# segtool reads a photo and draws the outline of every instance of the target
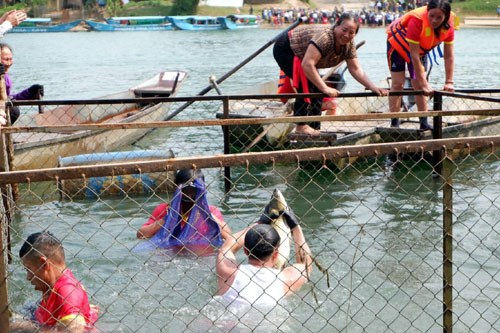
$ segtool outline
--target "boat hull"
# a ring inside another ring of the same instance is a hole
[[[82,20],[78,20],[71,22],[57,25],[39,26],[17,26],[11,29],[8,33],[35,33],[58,32],[66,32],[77,26]]]
[[[286,124],[274,124],[270,125],[254,124],[228,126],[230,147],[231,154],[250,150],[255,151],[267,151],[283,149],[295,149],[334,146],[339,146],[424,140],[432,139],[433,131],[420,131],[418,117],[412,117],[412,112],[408,112],[408,118],[401,118],[401,128],[391,128],[389,119],[379,119],[352,121],[325,121],[321,123],[322,133],[319,137],[305,136],[290,134],[291,128]],[[271,81],[257,86],[241,94],[256,96],[247,100],[230,102],[230,112],[228,116],[230,119],[283,117],[291,114],[290,109],[277,100],[258,99],[256,95],[262,94],[266,95],[276,93],[277,81]],[[443,138],[497,135],[500,124],[500,117],[474,116],[443,116]],[[388,112],[389,107],[387,97],[373,97],[338,98],[337,115],[359,115],[369,113],[377,113]],[[460,102],[455,98],[444,96],[442,110],[468,110],[472,108],[488,110],[498,108],[498,103],[482,101],[474,101],[473,107],[469,101]],[[356,160],[352,158],[340,158],[333,163],[340,168]],[[216,117],[224,118],[223,112],[219,112]]]
[[[224,29],[223,25],[219,22],[217,18],[213,17],[195,17],[197,16],[189,17],[181,17],[169,16],[168,19],[177,30],[198,31],[223,30]]]
[[[89,26],[91,30],[96,31],[103,32],[126,31],[169,31],[174,29],[171,23],[163,24],[140,24],[136,25],[114,24],[103,23],[86,20],[85,23]]]
[[[134,128],[130,129],[83,130],[75,132],[43,133],[36,132],[30,133],[14,133],[12,137],[14,144],[14,159],[13,163],[15,170],[37,169],[44,168],[52,168],[57,166],[59,157],[71,156],[77,154],[85,154],[112,151],[135,142],[152,130],[151,128]],[[95,123],[118,123],[125,124],[137,122],[151,122],[164,120],[170,112],[170,103],[160,103],[150,106],[142,106],[135,104],[101,105],[72,105],[62,106],[35,116],[31,115],[22,115],[13,126],[21,126],[73,125]],[[160,74],[140,85],[121,93],[105,96],[101,99],[116,99],[131,98],[149,93],[153,87],[149,82],[158,82],[158,77],[165,78],[164,82],[173,87],[171,92],[165,93],[173,97],[187,75],[182,72],[167,72]],[[181,77],[175,78],[176,83],[172,82],[176,73],[182,73]]]
[[[257,17],[254,15],[230,15],[225,17],[218,17],[219,21],[225,29],[233,30],[244,29],[254,29],[259,27],[259,23]]]

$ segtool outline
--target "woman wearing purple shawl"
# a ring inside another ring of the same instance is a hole
[[[13,53],[11,48],[8,44],[4,43],[0,43],[0,57],[1,61],[0,70],[0,75],[4,74],[5,83],[6,87],[6,92],[9,99],[14,100],[39,100],[43,97],[44,93],[43,86],[39,84],[35,84],[17,93],[12,93],[11,89],[12,87],[12,80],[9,75],[8,72],[10,68],[13,64]],[[12,125],[18,118],[20,114],[19,107],[8,104],[10,115]]]
[[[147,222],[137,231],[137,239],[149,239],[141,248],[145,247],[152,248],[167,248],[181,251],[187,250],[196,254],[203,254],[212,251],[214,247],[222,246],[222,240],[231,234],[230,228],[224,221],[220,210],[214,206],[208,205],[203,173],[199,170],[183,169],[178,171],[175,177],[175,183],[177,187],[170,205],[166,203],[162,203],[155,208]]]

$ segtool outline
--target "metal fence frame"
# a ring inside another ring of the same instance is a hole
[[[412,113],[412,116],[434,116],[434,140],[364,145],[262,152],[256,153],[229,154],[225,143],[225,155],[187,158],[179,158],[142,162],[111,164],[95,166],[68,167],[38,170],[14,171],[0,172],[0,188],[3,200],[0,204],[1,223],[0,228],[0,309],[0,331],[9,331],[9,306],[7,290],[7,264],[10,252],[8,232],[12,214],[16,206],[10,187],[20,183],[30,183],[87,177],[144,173],[156,171],[172,171],[183,168],[224,168],[225,172],[226,190],[231,190],[230,167],[253,164],[297,163],[309,161],[318,161],[324,164],[333,159],[431,152],[436,152],[434,166],[435,175],[443,178],[443,242],[442,281],[443,313],[442,324],[444,332],[452,332],[453,328],[453,175],[454,171],[453,152],[460,151],[468,153],[482,150],[497,151],[500,147],[500,136],[439,139],[439,131],[443,128],[440,124],[442,115],[464,114],[498,115],[500,110],[469,110],[467,111],[432,111],[424,113]],[[150,128],[194,126],[227,126],[236,124],[290,122],[301,121],[296,117],[282,117],[270,119],[232,119],[159,122],[155,123],[90,125],[19,128],[1,128],[0,147],[4,153],[0,155],[1,169],[8,170],[4,136],[17,131],[46,131],[69,130],[135,127],[141,126]],[[317,117],[317,120],[334,119],[344,120],[400,117],[408,117],[404,112],[396,114],[369,114],[365,115]],[[165,99],[166,101],[222,100],[225,113],[229,112],[228,103],[230,98],[245,99],[250,96],[213,96],[208,97],[182,98]],[[18,105],[36,105],[65,104],[60,101],[42,101],[28,104],[22,102]],[[439,109],[440,96],[448,93],[439,93],[434,96],[435,109]],[[97,101],[81,101],[86,104],[103,103]],[[279,98],[278,94],[263,97]]]

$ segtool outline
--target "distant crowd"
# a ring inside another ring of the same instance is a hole
[[[409,11],[422,6],[427,5],[428,0],[379,0],[370,2],[369,8],[363,8],[357,11],[352,11],[356,18],[361,24],[373,26],[380,26],[389,24]],[[332,24],[336,22],[340,16],[345,11],[344,7],[338,8],[336,7],[332,10],[326,10],[305,8],[293,9],[269,8],[264,8],[261,13],[262,22],[274,25],[285,24],[291,23],[301,18],[307,23],[312,24]]]

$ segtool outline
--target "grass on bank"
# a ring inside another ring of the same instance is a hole
[[[171,10],[173,6],[173,1],[157,0],[145,0],[147,1],[134,2],[130,1],[127,5],[115,9],[116,13],[109,16],[167,16],[171,15]]]
[[[496,11],[497,7],[500,3],[498,0],[454,0],[451,4],[452,10],[462,19],[466,16],[497,16]]]

